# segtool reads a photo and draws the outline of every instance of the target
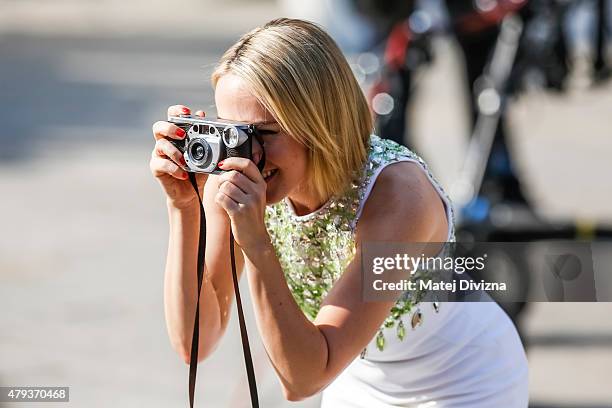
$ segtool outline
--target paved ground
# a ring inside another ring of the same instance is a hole
[[[163,196],[147,170],[151,145],[150,124],[165,115],[166,105],[181,102],[210,109],[213,100],[207,78],[215,59],[243,31],[280,13],[273,2],[231,2],[220,8],[212,2],[179,1],[169,10],[166,2],[76,1],[0,1],[0,178],[3,193],[0,202],[0,385],[70,385],[72,407],[186,406],[187,368],[172,352],[166,336],[163,316],[162,283],[167,227]],[[533,197],[544,215],[554,217],[577,216],[611,221],[609,177],[612,143],[609,137],[612,92],[610,88],[575,92],[565,99],[541,94],[527,96],[512,106],[516,148]],[[609,368],[612,364],[612,304],[576,305],[533,304],[525,321],[530,342],[531,392],[534,407],[612,407]],[[455,107],[461,104],[459,89],[453,85],[454,59],[451,49],[445,48],[439,63],[424,79],[415,121],[421,151],[448,186],[459,163],[457,152],[464,146],[465,125]],[[238,328],[235,319],[217,353],[200,366],[198,400],[216,407],[248,407]],[[317,399],[295,404],[285,402],[257,335],[250,307],[246,307],[263,407],[316,407]],[[244,302],[248,305],[248,288],[243,281]]]

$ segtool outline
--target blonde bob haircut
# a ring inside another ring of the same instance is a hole
[[[247,33],[225,52],[212,75],[213,89],[223,75],[230,73],[244,80],[254,95],[274,117],[283,131],[309,149],[309,187],[323,200],[345,191],[351,181],[361,170],[366,160],[370,134],[372,130],[372,120],[366,100],[345,58],[332,38],[316,24],[302,20],[281,18],[272,21]]]

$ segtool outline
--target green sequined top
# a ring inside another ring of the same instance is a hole
[[[397,161],[410,160],[418,162],[426,171],[446,202],[451,203],[422,159],[409,149],[394,142],[371,135],[368,158],[360,175],[354,179],[345,195],[332,198],[318,210],[304,216],[296,215],[291,204],[287,199],[266,208],[265,223],[288,285],[296,302],[309,319],[314,320],[319,310],[322,301],[355,255],[355,226],[374,177],[386,165]],[[403,295],[393,307],[377,334],[376,343],[379,350],[384,348],[385,341],[382,329],[396,327],[397,337],[403,340],[406,333],[403,320],[412,311],[412,315],[409,321],[413,328],[420,323],[421,315],[415,306],[419,300]],[[450,224],[449,241],[454,241],[454,219],[451,206],[449,204]],[[436,311],[439,306],[434,304]]]

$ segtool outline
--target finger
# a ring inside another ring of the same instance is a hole
[[[205,117],[205,112],[201,110],[199,110],[195,112],[195,114],[196,116]]]
[[[175,147],[171,142],[166,139],[159,139],[156,143],[154,150],[155,155],[162,158],[166,157],[172,160],[176,164],[182,167],[187,166],[182,152]]]
[[[235,214],[239,209],[239,204],[230,197],[220,191],[218,191],[215,197],[215,202],[225,210],[230,216]]]
[[[223,192],[223,193],[231,198],[236,202],[242,204],[247,204],[249,200],[249,196],[242,191],[239,187],[227,181],[222,183],[219,187],[219,191]]]
[[[235,185],[242,190],[245,194],[256,194],[257,192],[256,184],[247,177],[238,171],[232,170],[233,171],[223,172],[219,177],[219,184],[226,182],[230,182]]]
[[[150,161],[150,167],[151,171],[155,177],[159,177],[167,174],[175,178],[182,180],[186,180],[188,176],[187,172],[170,160],[165,158],[159,157],[152,157]]]
[[[158,121],[153,124],[152,129],[155,139],[158,140],[164,138],[171,138],[175,139],[180,140],[185,138],[186,134],[185,130],[171,123],[164,121]]]
[[[257,183],[265,183],[264,179],[255,164],[249,159],[237,157],[231,157],[223,160],[218,166],[223,170],[235,170],[239,171],[249,178],[252,182]]]
[[[167,116],[171,116],[188,115],[192,112],[191,111],[189,107],[182,105],[173,105],[168,108],[167,112]]]

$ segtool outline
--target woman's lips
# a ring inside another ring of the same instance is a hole
[[[262,177],[263,176],[265,181],[267,182],[277,174],[278,170],[279,169],[273,169],[271,170],[267,170],[262,173]]]

